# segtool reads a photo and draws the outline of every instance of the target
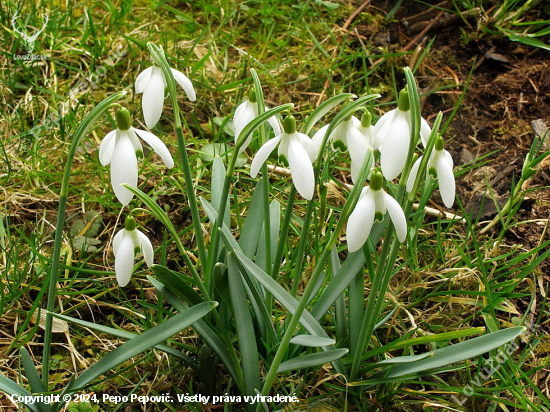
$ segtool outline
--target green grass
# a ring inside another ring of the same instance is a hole
[[[299,123],[321,102],[338,93],[383,93],[374,113],[379,116],[389,107],[404,76],[396,69],[409,63],[412,53],[380,48],[368,38],[359,43],[351,32],[336,31],[356,8],[339,2],[339,7],[304,1],[193,2],[192,8],[187,2],[91,1],[70,5],[52,0],[20,3],[9,0],[1,5],[2,38],[0,128],[0,199],[0,233],[2,280],[0,291],[0,372],[26,386],[28,382],[20,376],[19,348],[26,347],[37,365],[41,365],[43,333],[34,315],[38,306],[45,308],[46,278],[50,267],[57,206],[64,164],[73,134],[84,117],[109,94],[128,88],[126,100],[136,127],[142,128],[141,97],[132,91],[136,75],[150,65],[147,41],[162,46],[171,65],[189,75],[197,91],[197,103],[180,98],[187,144],[197,195],[211,200],[212,165],[199,155],[205,144],[234,142],[215,118],[228,119],[253,85],[250,67],[260,74],[268,107],[293,102]],[[368,350],[376,359],[417,354],[445,346],[429,336],[481,327],[490,332],[528,323],[541,326],[519,343],[519,349],[482,385],[473,385],[485,365],[481,357],[441,369],[439,375],[409,378],[364,389],[349,386],[330,366],[279,375],[274,386],[277,393],[293,393],[312,404],[326,402],[325,410],[434,410],[438,405],[459,410],[531,409],[550,410],[550,404],[536,383],[548,360],[531,356],[540,341],[547,338],[548,308],[537,287],[542,265],[550,252],[545,230],[535,246],[511,241],[510,229],[534,224],[520,220],[521,201],[501,215],[503,223],[483,237],[475,217],[464,225],[429,216],[416,241],[400,251],[389,291],[393,298],[385,302],[385,314],[400,306],[375,333]],[[116,286],[111,241],[121,209],[111,190],[108,169],[100,165],[97,152],[102,137],[114,127],[113,115],[101,117],[99,125],[83,139],[72,170],[66,229],[92,209],[102,215],[98,251],[79,251],[68,236],[64,240],[57,306],[64,315],[139,334],[172,317],[173,309],[145,277],[153,274],[140,262],[127,289]],[[98,393],[235,393],[234,384],[218,359],[191,328],[168,341],[192,359],[188,366],[157,350],[142,354],[90,389]],[[166,210],[193,262],[199,258],[180,166],[167,171],[156,154],[146,155],[140,166],[139,188]],[[80,354],[90,365],[124,341],[90,329],[71,325],[68,334],[75,349],[70,348],[63,333],[54,335],[52,383],[57,390],[65,386],[74,372],[72,355]],[[277,282],[301,294],[314,263],[295,254],[304,226],[305,201],[296,201]],[[506,1],[486,26],[492,34],[531,44],[547,33],[546,21],[521,19],[514,10],[531,17],[537,6],[522,10],[517,3]],[[366,276],[355,280],[324,318],[323,327],[345,347],[353,333],[344,326],[346,301],[362,301],[372,282]],[[314,239],[306,245],[306,256],[320,256],[325,235],[336,227],[348,191],[336,185],[315,208],[324,207],[324,218],[315,223]],[[167,231],[145,211],[136,216],[156,248],[155,260],[189,276],[189,271]],[[244,224],[255,186],[247,165],[235,170],[240,180],[231,189],[231,226],[237,236]],[[48,60],[31,63],[13,59],[13,54],[24,54],[22,40],[12,31],[11,17],[18,10],[20,23],[40,27],[45,12],[49,17],[48,28],[37,39],[33,53],[46,55]],[[162,120],[153,130],[176,156],[178,148],[170,121],[171,107],[167,103]],[[289,178],[273,176],[270,196],[285,214],[291,184]],[[349,165],[346,155],[338,153],[333,157],[332,176],[345,178]],[[276,334],[280,339],[288,322],[287,311],[276,304]],[[389,22],[374,13],[357,17],[356,24],[369,19],[384,27]],[[457,179],[488,159],[454,169]],[[146,405],[145,410],[180,410],[184,405]],[[270,363],[277,348],[262,348],[261,360]],[[321,286],[326,287],[335,274],[337,255]],[[465,399],[462,390],[469,383],[474,390],[461,406],[452,398]],[[293,279],[297,263],[303,264],[302,284]],[[203,212],[204,233],[209,236],[211,225]],[[253,143],[247,152],[250,159],[260,145]],[[456,5],[458,9],[484,6],[473,3]],[[338,244],[341,259],[347,252],[343,242]],[[54,125],[61,104],[65,113]],[[458,214],[466,215],[460,204],[454,204]],[[33,127],[42,125],[39,135],[32,135]],[[118,410],[114,405],[102,405],[102,410]],[[113,60],[113,53],[120,50],[125,55]],[[187,404],[189,410],[200,410],[200,405]],[[132,207],[145,207],[135,198]]]

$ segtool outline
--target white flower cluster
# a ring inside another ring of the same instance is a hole
[[[367,153],[379,152],[381,173],[374,169],[370,174],[371,187],[365,187],[348,221],[347,238],[349,252],[353,252],[360,249],[367,240],[374,222],[382,220],[387,210],[393,223],[399,240],[404,243],[407,233],[407,223],[402,209],[398,202],[383,190],[383,179],[392,180],[401,174],[408,158],[411,141],[411,116],[408,93],[405,88],[400,94],[397,108],[384,114],[373,127],[372,116],[368,111],[364,113],[360,120],[353,115],[336,126],[328,139],[335,148],[343,151],[348,150],[351,158],[350,168],[352,181],[357,184],[363,184],[357,180]],[[278,157],[289,164],[293,183],[301,196],[308,200],[312,200],[315,190],[315,180],[313,163],[320,154],[321,146],[330,125],[325,126],[318,130],[312,138],[296,131],[295,119],[291,116],[287,116],[284,121],[283,131],[278,134],[277,127],[272,125],[276,135],[261,147],[252,161],[250,173],[254,178],[275,147],[279,144]],[[443,149],[443,140],[438,136],[428,164],[428,172],[438,177],[440,190],[445,206],[452,207],[455,196],[455,184],[453,172],[453,162],[449,153]],[[247,101],[237,109],[234,118],[234,123],[241,131],[257,114],[256,106]],[[412,166],[407,183],[407,191],[412,191],[422,157]],[[422,117],[420,135],[425,148],[432,129]]]
[[[103,166],[111,165],[110,174],[112,187],[117,198],[123,206],[127,206],[135,195],[131,192],[121,184],[138,185],[138,157],[143,157],[143,148],[140,142],[139,138],[146,142],[161,158],[168,169],[174,166],[173,158],[165,144],[157,136],[150,132],[133,128],[130,113],[126,108],[119,108],[116,113],[117,129],[108,133],[101,142],[99,150],[99,159]],[[116,234],[113,240],[113,249],[115,256],[115,271],[118,283],[122,287],[128,284],[133,270],[134,254],[141,252],[148,266],[153,265],[153,247],[147,236],[137,229],[135,221],[132,217],[127,217],[125,227]],[[150,128],[155,127],[162,113],[165,95],[166,80],[161,69],[156,66],[151,66],[139,74],[135,83],[136,94],[143,93],[142,108],[146,125]],[[184,74],[171,68],[174,79],[184,90],[190,100],[194,101],[196,97],[192,83]]]

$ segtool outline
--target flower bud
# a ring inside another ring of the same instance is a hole
[[[408,89],[406,86],[399,94],[398,105],[399,110],[403,111],[405,112],[410,110],[409,98],[409,94]]]
[[[131,216],[127,216],[125,222],[125,229],[128,231],[132,231],[136,229],[136,224],[135,219]]]
[[[118,109],[115,116],[118,129],[121,130],[129,130],[131,127],[131,117],[129,111],[125,108],[122,108]]]
[[[295,118],[291,115],[288,115],[283,121],[283,128],[285,133],[288,134],[292,134],[296,132],[296,122]]]
[[[383,183],[384,179],[382,174],[378,170],[374,170],[371,174],[370,179],[370,186],[372,190],[376,191],[381,190]]]

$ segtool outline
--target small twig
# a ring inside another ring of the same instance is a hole
[[[371,0],[367,0],[359,6],[348,18],[342,27],[347,31],[350,25],[361,12],[365,8],[370,4]],[[322,92],[320,94],[316,104],[316,107],[320,105],[322,101],[325,96],[325,93],[329,86],[329,81],[328,77],[325,81]],[[336,48],[333,53],[332,58],[334,59],[336,56],[338,48]]]

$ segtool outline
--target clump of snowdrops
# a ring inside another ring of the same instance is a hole
[[[92,385],[98,378],[134,356],[151,348],[164,351],[204,374],[210,373],[197,360],[162,342],[191,326],[203,341],[204,349],[223,365],[236,393],[248,396],[273,394],[273,385],[287,374],[302,373],[328,363],[350,384],[350,396],[361,397],[362,388],[396,382],[401,379],[436,373],[444,366],[488,352],[515,338],[525,330],[521,327],[505,329],[427,352],[390,356],[393,344],[373,345],[373,333],[399,309],[385,298],[391,278],[404,268],[396,264],[403,243],[415,246],[424,218],[423,210],[436,187],[446,207],[451,208],[456,198],[452,156],[444,149],[444,139],[439,133],[442,117],[440,112],[431,127],[421,116],[417,86],[410,68],[403,69],[407,85],[399,94],[397,106],[374,122],[373,106],[379,95],[340,94],[330,98],[302,120],[293,116],[291,103],[269,109],[264,102],[262,87],[255,71],[251,71],[253,81],[248,98],[234,111],[235,143],[226,165],[218,156],[212,164],[211,199],[197,198],[182,125],[182,115],[177,99],[180,85],[191,102],[197,98],[192,82],[181,72],[170,67],[161,48],[149,43],[152,65],[136,76],[135,93],[143,93],[143,117],[148,128],[153,128],[162,116],[166,89],[173,111],[179,161],[192,220],[197,261],[191,259],[168,215],[154,200],[138,189],[138,164],[143,156],[143,142],[150,146],[168,168],[174,167],[174,160],[166,144],[152,132],[133,128],[129,110],[120,104],[125,92],[116,93],[104,100],[82,121],[72,140],[60,196],[59,212],[46,307],[46,328],[41,376],[25,349],[21,349],[21,358],[31,391],[0,375],[0,388],[10,394],[26,395],[52,392],[49,379],[53,316],[129,340],[87,369],[75,375],[61,395],[74,394]],[[98,154],[101,165],[108,166],[113,192],[121,204],[124,223],[112,240],[116,278],[120,287],[128,287],[137,255],[141,255],[152,272],[148,279],[178,313],[138,335],[56,314],[55,297],[71,165],[80,141],[110,109],[114,111],[117,127],[103,138]],[[237,156],[245,151],[253,139],[259,139],[260,149],[251,155],[250,176],[259,175],[241,232],[230,224],[229,214],[237,205],[231,205],[230,189],[236,182],[235,168]],[[332,216],[323,234],[315,230],[317,222],[326,220],[327,185],[335,169],[330,160],[333,149],[349,153],[352,186],[339,216]],[[154,247],[134,217],[145,209],[163,224],[185,263],[177,272],[155,263]],[[291,183],[284,202],[273,200],[267,163],[271,161],[289,167]],[[300,237],[296,244],[289,244],[290,227],[305,199],[305,210],[299,220]],[[50,404],[38,403],[28,407],[36,411],[59,411],[65,401]],[[266,401],[245,406],[248,411],[277,408]],[[276,392],[291,394],[298,389],[280,383]],[[203,216],[211,223],[208,241],[203,235]],[[129,207],[139,201],[139,209]],[[365,295],[367,279],[370,285]]]

